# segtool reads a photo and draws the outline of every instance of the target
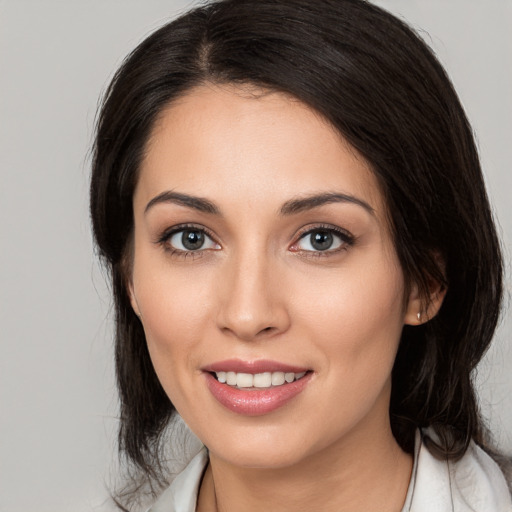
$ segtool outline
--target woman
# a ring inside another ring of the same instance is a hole
[[[121,402],[120,449],[136,467],[155,481],[161,477],[163,435],[176,410],[205,446],[150,509],[154,512],[286,510],[380,511],[511,510],[512,506],[504,476],[492,458],[470,376],[491,341],[499,313],[502,290],[501,256],[470,126],[446,74],[429,49],[407,26],[386,12],[361,0],[222,0],[191,11],[148,37],[126,60],[107,91],[98,123],[91,189],[91,212],[97,246],[111,271],[116,306],[116,363]]]

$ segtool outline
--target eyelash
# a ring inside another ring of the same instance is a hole
[[[297,237],[297,241],[292,244],[292,247],[298,244],[302,240],[316,232],[323,231],[333,234],[341,240],[341,244],[340,247],[333,249],[328,249],[324,251],[314,251],[297,249],[292,252],[302,253],[303,256],[313,258],[319,258],[332,256],[339,253],[347,250],[354,245],[356,241],[356,237],[349,232],[333,225],[323,224],[317,224],[319,225],[309,226],[300,232]]]
[[[298,233],[296,240],[289,249],[296,253],[300,253],[306,257],[318,258],[331,256],[340,252],[348,250],[356,241],[356,237],[347,231],[332,225],[322,224],[309,226]],[[218,245],[213,234],[209,230],[204,227],[193,224],[181,224],[165,230],[158,238],[155,243],[162,246],[165,251],[170,255],[176,258],[186,259],[191,258],[194,260],[205,255],[205,252],[213,249],[200,249],[193,251],[186,251],[172,247],[169,242],[172,236],[185,230],[196,231],[205,235]],[[341,240],[341,246],[334,249],[328,249],[322,251],[291,249],[308,236],[319,231],[324,231],[333,234]]]
[[[188,230],[202,233],[216,243],[215,238],[211,232],[204,227],[193,224],[181,224],[165,230],[158,238],[156,241],[157,244],[162,246],[164,250],[172,257],[186,259],[191,258],[194,260],[202,257],[207,249],[201,249],[194,251],[186,251],[172,247],[169,242],[172,236],[180,232]]]

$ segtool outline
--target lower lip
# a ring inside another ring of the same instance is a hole
[[[311,380],[312,372],[307,373],[304,377],[293,382],[274,387],[261,389],[239,389],[220,382],[210,373],[205,372],[206,381],[209,389],[213,396],[225,407],[233,412],[243,415],[252,416],[267,414],[285,405],[302,392]]]

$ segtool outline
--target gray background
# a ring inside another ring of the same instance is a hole
[[[0,337],[0,512],[111,510],[104,502],[113,458],[116,404],[111,353],[111,326],[109,294],[93,254],[87,211],[88,154],[98,97],[124,56],[147,34],[192,3],[178,0],[114,1],[0,0]],[[512,230],[511,196],[512,42],[512,0],[382,0],[378,2],[419,28],[447,67],[477,133],[489,191],[501,228],[507,260],[509,294]],[[478,378],[482,407],[502,448],[512,454],[512,320],[508,309],[494,345],[480,368]]]

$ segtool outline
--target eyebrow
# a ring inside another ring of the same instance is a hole
[[[321,193],[317,194],[290,200],[284,203],[280,210],[280,215],[289,215],[316,208],[331,203],[350,203],[358,205],[374,216],[375,210],[367,202],[354,196],[342,193]]]
[[[169,191],[165,191],[149,201],[145,208],[144,212],[145,214],[153,207],[158,204],[165,203],[171,203],[194,209],[203,213],[218,215],[220,215],[220,210],[214,203],[206,199],[186,194]]]
[[[366,202],[354,196],[342,193],[321,193],[286,201],[280,209],[280,214],[286,216],[316,208],[327,204],[336,203],[350,203],[358,205],[372,215],[374,214],[374,209]],[[187,194],[170,191],[165,191],[149,201],[145,208],[145,214],[153,207],[158,204],[166,203],[170,203],[194,209],[201,212],[216,215],[221,215],[220,209],[212,202],[204,198],[193,196]]]

